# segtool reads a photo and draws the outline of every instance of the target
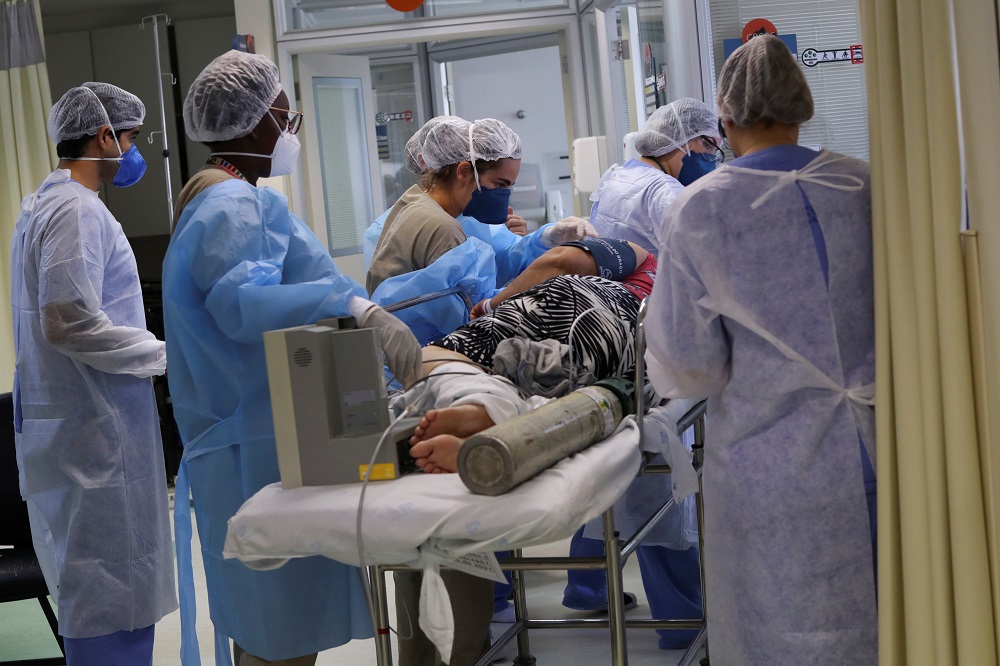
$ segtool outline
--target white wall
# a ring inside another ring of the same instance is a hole
[[[493,117],[509,125],[521,137],[523,150],[522,164],[541,164],[545,189],[561,189],[567,215],[572,213],[571,180],[558,178],[570,174],[569,160],[559,158],[568,155],[567,134],[560,56],[558,46],[543,48],[455,61],[450,64],[453,101],[452,112],[470,120]],[[524,110],[525,118],[520,120],[516,115],[519,110]]]

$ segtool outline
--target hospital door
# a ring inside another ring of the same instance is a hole
[[[376,112],[372,89],[369,59],[364,57],[321,55],[300,55],[298,59],[299,109],[306,114],[300,136],[303,157],[304,187],[296,198],[303,205],[310,225],[316,234],[325,241],[340,270],[362,284],[365,280],[362,256],[362,239],[365,229],[384,209],[384,197],[378,158],[375,116]]]

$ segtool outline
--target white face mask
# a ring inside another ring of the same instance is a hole
[[[280,125],[269,110],[268,114],[279,129],[280,133],[271,154],[267,154],[232,152],[213,152],[212,155],[234,155],[269,158],[271,162],[270,177],[290,175],[296,167],[301,146],[298,137],[285,130],[281,130]]]
[[[269,176],[273,177],[286,175],[290,175],[295,169],[300,151],[300,143],[297,136],[286,131],[280,134],[278,139],[275,144],[271,158],[271,167]]]

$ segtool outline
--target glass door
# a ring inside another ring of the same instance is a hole
[[[338,264],[341,270],[363,283],[362,238],[364,231],[384,208],[384,201],[380,163],[377,150],[376,112],[368,58],[353,56],[304,55],[299,57],[299,79],[304,111],[307,115],[301,132],[305,156],[308,216],[315,233],[326,240],[331,255],[344,258]]]

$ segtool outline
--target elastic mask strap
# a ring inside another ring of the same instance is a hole
[[[271,159],[273,160],[276,154],[276,151],[269,154],[238,152],[212,152],[211,156],[221,155],[240,156],[257,157]],[[281,129],[280,125],[274,117],[270,110],[268,110],[267,114],[278,129],[280,134],[284,134],[285,131]],[[277,147],[277,140],[275,144],[275,150]]]
[[[470,123],[468,135],[470,159],[474,172],[477,191],[481,189],[478,173],[476,166],[476,159],[473,140],[473,135],[474,123]]]

